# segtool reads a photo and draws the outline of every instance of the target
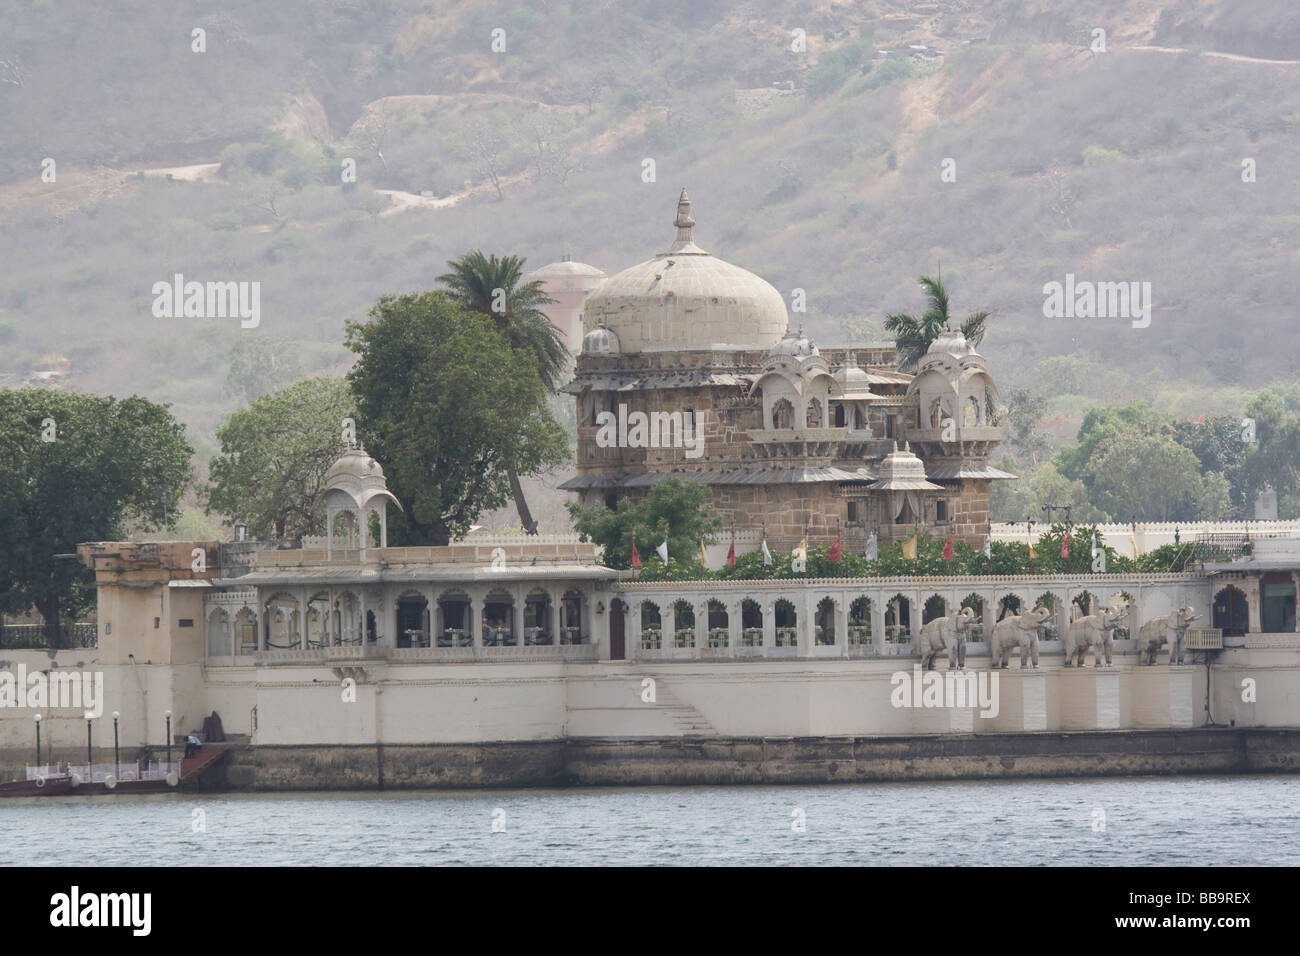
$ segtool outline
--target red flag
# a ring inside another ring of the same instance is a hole
[[[632,569],[638,570],[642,568],[641,562],[634,537],[632,544],[632,548],[631,565]]]
[[[733,535],[727,557],[727,568],[734,568],[736,563],[735,548],[735,540]]]
[[[1068,531],[1064,533],[1060,558],[1064,559],[1068,559],[1069,555],[1069,533]]]
[[[950,561],[954,560],[954,554],[953,537],[951,534],[946,541],[942,555],[942,559],[946,561]]]
[[[842,562],[842,555],[840,537],[837,536],[830,548],[828,554],[828,560],[832,562],[838,563]]]

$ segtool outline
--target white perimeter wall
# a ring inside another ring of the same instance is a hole
[[[333,669],[313,666],[205,667],[198,665],[103,666],[106,697],[103,716],[94,722],[95,748],[112,747],[112,710],[119,710],[123,755],[146,743],[161,747],[165,737],[163,712],[171,708],[175,735],[199,729],[206,714],[217,710],[228,733],[247,734],[258,744],[462,742],[553,739],[564,736],[660,737],[717,734],[727,736],[819,736],[1128,729],[1201,726],[1205,719],[1205,667],[1198,665],[1137,667],[1133,655],[1121,655],[1112,669],[1065,669],[1060,656],[1047,654],[1040,669],[1021,672],[1017,663],[998,673],[998,715],[983,719],[973,708],[894,708],[892,675],[913,673],[914,659],[722,662],[480,663],[451,664],[366,662],[351,702]],[[1222,652],[1212,676],[1212,713],[1217,724],[1300,727],[1300,642],[1295,635],[1249,635],[1250,647]],[[84,747],[86,727],[80,710],[45,708],[41,735],[64,761]],[[8,707],[0,712],[0,748],[35,748],[32,711]],[[50,655],[37,651],[8,651],[0,669],[50,667]],[[58,652],[53,664],[61,669],[95,669],[91,649]],[[648,699],[647,677],[654,681],[654,701]],[[1241,699],[1252,681],[1254,701]]]

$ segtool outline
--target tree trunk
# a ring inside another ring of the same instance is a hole
[[[509,469],[508,476],[512,494],[523,529],[529,535],[537,535],[537,524],[534,520],[527,505],[519,477],[515,470]]]
[[[36,608],[41,615],[46,626],[50,649],[62,648],[62,634],[59,626],[60,616],[60,599],[56,596],[44,601],[36,603]]]

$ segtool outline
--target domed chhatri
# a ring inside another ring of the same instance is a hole
[[[381,465],[360,447],[346,449],[327,472],[324,497],[327,515],[327,554],[331,554],[335,538],[335,521],[346,514],[351,519],[347,527],[345,548],[359,548],[363,559],[369,542],[369,518],[372,513],[379,518],[380,536],[378,547],[386,549],[386,509],[389,502],[401,507],[395,496],[387,489],[386,480]]]
[[[771,347],[770,354],[777,355],[789,355],[799,358],[803,358],[820,354],[814,342],[806,336],[802,327],[796,331],[791,330],[786,332],[782,339]]]
[[[855,355],[849,353],[846,357],[845,364],[833,374],[833,378],[845,395],[871,397],[869,376],[864,370],[860,368]]]
[[[602,324],[584,335],[582,345],[582,354],[589,355],[609,355],[618,354],[621,350],[617,335]]]
[[[342,485],[346,479],[353,479],[361,483],[378,481],[380,485],[386,487],[386,480],[381,466],[361,448],[348,448],[326,473],[326,488],[335,487],[336,480]]]
[[[987,425],[989,412],[998,395],[997,388],[987,369],[987,362],[967,341],[959,330],[944,329],[919,361],[916,375],[908,387],[907,394],[918,398],[920,416],[917,424],[924,428],[941,429],[945,421],[950,420],[959,428],[979,428]]]
[[[781,293],[757,275],[719,259],[695,244],[691,199],[683,188],[678,204],[676,237],[669,249],[604,281],[585,301],[584,330],[589,332],[602,324],[616,334],[623,351],[629,353],[660,349],[700,349],[724,345],[755,347],[774,345],[785,335],[788,325],[787,309]]]

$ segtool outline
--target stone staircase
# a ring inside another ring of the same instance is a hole
[[[675,696],[660,677],[654,674],[656,694],[656,706],[684,736],[718,736],[718,731],[698,709]]]

